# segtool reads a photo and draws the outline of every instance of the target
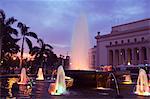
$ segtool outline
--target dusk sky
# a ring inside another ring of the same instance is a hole
[[[31,27],[30,30],[37,33],[39,37],[43,39],[45,43],[51,44],[54,48],[54,51],[58,56],[61,52],[61,54],[66,55],[67,51],[70,52],[71,40],[72,34],[75,27],[75,25],[81,13],[84,13],[87,17],[88,24],[90,36],[91,47],[95,45],[95,40],[94,38],[99,30],[102,34],[106,34],[110,33],[111,29],[111,27],[117,25],[139,20],[146,18],[150,18],[149,10],[150,8],[150,0],[0,0],[0,9],[4,10],[7,18],[10,17],[14,16],[17,20],[22,22],[26,24],[27,26]],[[27,49],[26,47],[26,51],[28,51]]]

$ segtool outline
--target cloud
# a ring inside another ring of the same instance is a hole
[[[1,0],[0,5],[1,8],[5,10],[7,16],[9,17],[13,16],[30,27],[31,27],[31,31],[32,31],[36,32],[39,36],[41,38],[47,43],[54,45],[54,50],[56,47],[57,51],[57,53],[63,52],[59,50],[61,49],[65,52],[69,50],[70,50],[71,38],[76,21],[80,15],[80,13],[84,12],[87,16],[89,29],[90,33],[90,40],[91,38],[93,45],[95,41],[94,36],[98,34],[96,33],[100,30],[101,34],[105,34],[110,33],[111,29],[111,26],[130,22],[138,20],[145,18],[150,17],[148,9],[149,0],[96,0],[20,0]]]

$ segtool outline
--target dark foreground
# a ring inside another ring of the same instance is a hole
[[[48,98],[55,99],[69,99],[67,98],[75,99],[79,99],[83,98],[90,99],[97,99],[95,98],[101,99],[99,98],[111,99],[118,98],[116,93],[116,90],[104,90],[93,88],[85,88],[87,87],[81,88],[71,88],[67,89],[67,93],[65,95],[57,96],[53,96],[48,93],[48,89],[49,87],[50,81],[47,80],[43,81],[36,81],[34,85],[30,91],[28,92],[25,88],[24,90],[24,86],[23,86],[19,88],[23,90],[16,91],[12,91],[12,96],[10,96],[9,91],[8,89],[3,86],[3,84],[6,85],[6,79],[2,78],[4,79],[1,78],[1,86],[0,95],[1,99],[11,98],[12,99],[50,99]],[[133,90],[135,85],[133,84],[127,85],[119,84],[119,88],[121,97],[118,97],[121,98],[127,99],[131,98],[136,99],[136,98],[141,99],[150,99],[150,97],[138,96],[133,93]]]

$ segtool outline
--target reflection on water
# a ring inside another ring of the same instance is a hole
[[[32,89],[30,86],[26,85],[19,85],[19,90],[20,94],[22,94],[26,96],[27,96],[31,95]]]
[[[9,78],[7,79],[1,79],[1,97],[4,97],[2,96],[9,98],[14,98],[19,96],[20,97],[29,97],[31,95],[32,89],[29,85],[19,85],[16,83],[20,80],[17,78]]]
[[[13,84],[18,82],[18,78],[8,78],[8,88],[7,86],[9,96],[12,97],[13,97],[12,90]]]

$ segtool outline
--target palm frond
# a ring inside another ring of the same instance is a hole
[[[27,27],[24,23],[24,26],[22,30],[23,30],[23,33],[25,33],[25,35],[30,27]]]
[[[4,12],[1,8],[0,11],[0,20],[4,22],[4,21],[6,17]]]
[[[45,48],[47,48],[47,47],[51,50],[54,48],[52,46],[48,44],[44,44]]]
[[[6,21],[6,25],[11,25],[18,20],[13,17],[12,17],[7,20]]]
[[[26,32],[26,35],[32,37],[36,39],[38,38],[36,34],[37,33],[32,32],[28,32],[27,34]]]
[[[26,36],[25,38],[27,43],[30,50],[32,49],[32,43]]]
[[[6,27],[6,29],[7,31],[5,32],[16,35],[17,37],[18,35],[18,31],[10,26]]]
[[[22,35],[25,35],[27,32],[29,28],[30,27],[28,27],[24,24],[22,22],[18,22],[17,27],[19,27]]]
[[[41,48],[45,45],[44,44],[43,40],[39,38],[37,41],[37,44],[38,42]]]
[[[36,46],[34,46],[30,51],[29,53],[32,55],[35,55],[37,52],[37,55],[40,51],[40,48]]]
[[[24,25],[23,23],[19,22],[18,21],[17,27],[21,28],[22,29]]]
[[[15,44],[16,43],[22,38],[16,38],[18,39],[14,39]]]

